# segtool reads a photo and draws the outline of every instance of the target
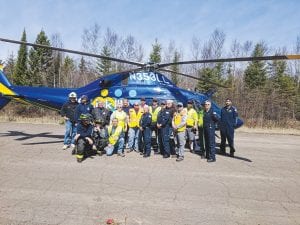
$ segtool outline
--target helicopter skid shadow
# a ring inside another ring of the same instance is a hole
[[[36,134],[31,134],[23,132],[17,131],[9,131],[6,133],[0,133],[0,137],[16,137],[15,140],[19,141],[23,141],[36,138],[46,138],[57,139],[61,139],[57,141],[44,141],[38,142],[24,143],[21,145],[31,145],[46,144],[61,143],[64,137],[64,135],[53,135],[49,132],[40,133]]]

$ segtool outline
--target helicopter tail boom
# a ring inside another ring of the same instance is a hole
[[[11,86],[10,82],[8,81],[6,77],[0,69],[0,109],[1,109],[5,106],[10,102],[10,98],[5,97],[5,96],[9,96],[16,95],[9,87]]]

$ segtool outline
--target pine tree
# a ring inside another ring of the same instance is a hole
[[[291,77],[286,73],[287,69],[287,63],[284,61],[273,61],[271,65],[270,64],[272,83],[273,83],[273,87],[281,92],[288,93],[292,90],[293,93],[289,93],[291,94],[294,94],[294,90],[295,86],[294,85],[294,81],[292,77]]]
[[[295,102],[296,98],[295,83],[293,77],[287,74],[287,63],[284,61],[273,61],[270,65],[270,75],[271,87],[269,91],[269,95],[275,96],[275,99],[273,99],[272,105],[274,109],[272,110],[273,114],[273,118],[279,121],[290,118],[294,107],[293,106]]]
[[[112,72],[112,62],[110,60],[104,59],[98,59],[97,62],[96,68],[98,72],[102,75],[108,74],[108,73]],[[102,56],[111,57],[111,52],[108,46],[103,46],[101,53]]]
[[[150,62],[155,63],[160,63],[161,61],[161,51],[162,49],[161,44],[159,44],[157,39],[155,39],[155,43],[153,44],[152,45],[152,52],[150,54]]]
[[[80,62],[78,66],[79,70],[79,76],[82,81],[83,79],[83,83],[80,85],[86,85],[88,83],[87,76],[88,68],[87,70],[87,65],[86,65],[87,63],[84,58],[85,57],[81,57],[81,58]]]
[[[62,61],[62,53],[58,51],[54,51],[52,57],[52,62],[47,70],[47,77],[49,78],[48,83],[47,81],[49,87],[60,87],[60,73]]]
[[[53,86],[54,82],[50,72],[49,73],[49,68],[50,68],[53,62],[52,54],[52,50],[44,48],[34,47],[29,51],[29,68],[28,79],[30,80],[29,85],[46,85]],[[43,45],[50,46],[50,42],[44,31],[42,30],[38,35],[36,40],[35,43]]]
[[[252,61],[248,66],[245,71],[244,80],[245,83],[247,88],[253,89],[257,88],[264,87],[266,83],[267,77],[266,67],[265,62],[261,61]],[[257,57],[264,56],[265,49],[262,43],[256,44],[256,45],[252,55],[253,57]]]
[[[81,76],[85,75],[83,74],[86,73],[87,69],[86,62],[84,58],[85,57],[81,57],[80,63],[78,67],[79,68],[80,76]]]
[[[28,83],[27,76],[26,78],[27,70],[27,64],[28,58],[27,60],[28,54],[27,47],[25,44],[21,44],[18,52],[17,61],[14,69],[12,82],[16,85],[27,85]],[[21,41],[26,42],[26,33],[25,28],[22,35]]]
[[[210,83],[209,82],[210,81],[218,84],[219,83],[221,84],[223,81],[222,76],[224,72],[224,68],[223,63],[217,63],[214,67],[210,68],[210,67],[200,69],[198,72],[200,78],[204,80],[203,81],[199,81],[197,87],[200,90],[205,92],[215,87],[216,86]],[[206,82],[207,80],[208,82]]]
[[[14,83],[13,80],[13,76],[15,68],[15,61],[16,61],[14,56],[15,55],[11,54],[6,61],[5,72],[4,70],[6,77],[7,75],[8,80],[12,83]],[[0,63],[1,65],[1,61]]]
[[[73,60],[68,56],[66,56],[63,63],[62,68],[62,75],[64,82],[63,86],[69,87],[73,87],[76,86],[73,75],[75,70],[75,64]]]
[[[179,83],[178,76],[176,73],[171,73],[171,78],[172,82],[176,85]],[[180,56],[178,52],[176,51],[175,50],[174,55],[172,62],[175,63],[177,63],[179,60]],[[177,64],[171,66],[171,70],[175,72],[179,72],[179,65],[175,65]]]

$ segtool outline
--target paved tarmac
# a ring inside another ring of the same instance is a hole
[[[235,158],[217,155],[217,163],[208,163],[197,155],[186,152],[184,161],[176,162],[174,158],[166,159],[156,155],[146,159],[135,153],[126,154],[125,158],[117,157],[97,156],[89,158],[79,165],[68,150],[61,150],[64,130],[64,126],[54,125],[40,125],[9,123],[0,123],[0,224],[43,225],[49,224],[74,225],[106,224],[107,218],[113,218],[116,224],[125,225],[171,225],[175,224],[240,225],[300,225],[300,137],[291,135],[278,135],[236,132],[236,146],[237,150]]]

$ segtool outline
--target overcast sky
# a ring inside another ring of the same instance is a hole
[[[165,47],[170,40],[174,40],[177,46],[184,50],[185,55],[189,54],[191,40],[194,36],[205,41],[216,28],[221,29],[226,35],[226,43],[227,47],[235,39],[241,42],[249,40],[256,42],[263,40],[270,46],[274,48],[285,46],[291,54],[298,35],[300,37],[300,1],[295,0],[180,0],[63,0],[0,0],[1,5],[0,22],[0,37],[10,39],[20,40],[24,27],[27,34],[27,41],[34,42],[38,33],[43,29],[49,37],[55,33],[60,34],[65,48],[82,50],[81,37],[85,28],[91,28],[96,22],[105,30],[107,26],[122,36],[132,34],[148,52],[156,37]],[[0,59],[5,60],[13,51],[16,56],[18,47],[12,44],[0,42]]]

